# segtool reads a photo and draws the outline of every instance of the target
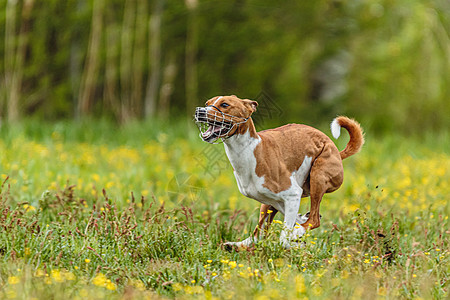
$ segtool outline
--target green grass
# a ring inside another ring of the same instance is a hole
[[[257,202],[240,195],[221,145],[208,145],[201,142],[194,131],[183,122],[171,126],[152,123],[138,123],[120,128],[105,122],[44,124],[30,121],[18,126],[0,128],[0,173],[2,184],[0,195],[0,297],[24,299],[75,298],[142,298],[147,297],[208,298],[303,298],[318,299],[429,298],[446,299],[449,292],[449,223],[450,165],[449,140],[446,134],[406,139],[399,136],[375,137],[366,134],[367,143],[362,152],[344,161],[345,183],[337,192],[325,196],[321,206],[322,226],[304,236],[305,247],[286,251],[278,244],[281,225],[272,226],[267,238],[250,249],[232,252],[223,251],[220,243],[246,238],[255,226],[259,211]],[[302,199],[301,213],[309,210],[309,199]],[[203,165],[213,165],[212,169],[206,171]],[[341,149],[346,142],[345,138],[338,144]]]

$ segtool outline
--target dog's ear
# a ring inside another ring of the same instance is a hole
[[[249,107],[252,111],[252,113],[256,111],[258,104],[257,102],[252,100],[246,99],[242,100],[244,101],[245,105]]]

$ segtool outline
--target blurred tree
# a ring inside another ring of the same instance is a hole
[[[150,63],[151,66],[149,79],[147,85],[146,95],[145,100],[145,117],[154,117],[155,113],[157,98],[157,93],[159,86],[161,69],[160,65],[161,57],[161,27],[163,10],[164,0],[156,0],[155,2],[153,11],[150,17],[149,30],[149,35],[150,47],[149,45]]]
[[[105,1],[103,0],[93,0],[92,22],[89,42],[86,60],[83,73],[81,79],[81,83],[78,107],[78,116],[82,116],[90,113],[90,111],[93,105],[96,89],[100,65],[100,50],[102,38],[103,24],[103,16]]]
[[[49,119],[90,115],[111,117],[123,123],[139,118],[165,118],[169,116],[191,115],[194,107],[214,95],[233,94],[248,98],[256,97],[262,90],[284,111],[283,120],[272,120],[277,124],[288,121],[311,123],[327,122],[337,114],[348,114],[361,120],[367,128],[381,132],[392,130],[414,132],[426,129],[444,129],[450,127],[450,107],[447,102],[450,97],[450,0],[384,0],[354,1],[332,0],[275,2],[267,0],[187,0],[183,1],[145,0],[49,0],[45,2],[30,0],[0,1],[0,33],[4,38],[0,38],[0,117],[13,121],[30,114]]]
[[[187,114],[191,115],[195,107],[198,100],[197,96],[198,86],[198,80],[197,63],[199,31],[198,0],[184,0],[188,11],[186,41],[185,72],[186,100],[186,106]]]
[[[105,49],[104,90],[103,95],[105,102],[105,110],[109,111],[118,119],[122,121],[124,120],[122,113],[122,106],[120,101],[119,86],[117,78],[119,73],[120,41],[120,24],[117,20],[118,18],[116,11],[122,8],[116,4],[114,5],[107,5],[105,13],[106,15],[106,23],[109,25],[105,27]]]
[[[26,0],[23,4],[23,6],[19,6],[17,1],[8,1],[6,5],[5,54],[5,78],[6,84],[9,88],[7,91],[7,117],[9,121],[14,122],[18,121],[20,118],[23,98],[22,89],[26,51],[29,43],[30,19],[34,3],[34,0]],[[19,11],[21,17],[18,23],[20,27],[16,35],[16,17]]]
[[[166,63],[164,68],[163,77],[160,93],[159,112],[159,116],[163,119],[169,118],[169,113],[171,98],[174,88],[174,81],[177,74],[177,66],[173,52],[170,52],[166,59]]]

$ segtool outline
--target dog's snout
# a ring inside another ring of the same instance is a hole
[[[205,107],[197,107],[195,113],[195,117],[196,121],[204,121],[206,118],[206,114],[207,112]]]
[[[205,114],[206,112],[206,108],[204,107],[197,107],[195,112],[196,116],[198,114]]]

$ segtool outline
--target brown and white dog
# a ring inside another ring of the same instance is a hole
[[[200,137],[208,143],[215,143],[219,138],[223,140],[226,152],[232,166],[239,190],[245,196],[261,202],[259,223],[252,235],[243,241],[225,243],[225,246],[248,246],[257,241],[263,229],[267,228],[278,211],[285,215],[284,227],[281,233],[280,242],[286,249],[298,245],[297,241],[306,231],[320,226],[319,206],[324,194],[337,190],[343,182],[343,169],[342,160],[358,152],[364,143],[363,131],[356,121],[342,116],[335,118],[331,124],[331,130],[334,137],[339,138],[341,126],[349,131],[350,139],[345,149],[340,152],[330,138],[317,129],[304,125],[292,124],[257,132],[251,117],[258,105],[256,101],[241,99],[233,95],[214,97],[206,102],[206,107],[196,108],[195,120],[201,131]],[[310,213],[303,216],[298,214],[301,198],[308,196],[311,200]]]

